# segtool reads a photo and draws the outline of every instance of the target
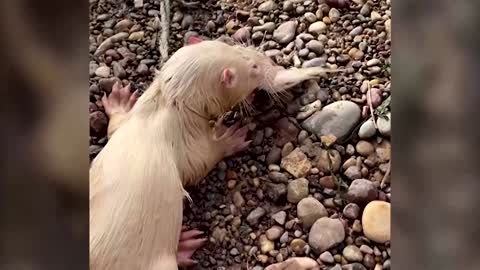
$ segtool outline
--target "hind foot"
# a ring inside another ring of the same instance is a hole
[[[183,226],[177,250],[177,263],[179,267],[186,267],[195,265],[198,262],[194,260],[191,257],[196,250],[202,246],[203,246],[207,239],[203,238],[196,238],[204,233],[197,230],[187,230],[187,226]]]
[[[133,94],[130,92],[131,86],[130,84],[125,87],[121,87],[121,83],[117,82],[113,86],[110,95],[107,97],[105,94],[102,98],[102,103],[104,107],[106,115],[110,118],[115,114],[125,114],[129,112],[132,108],[138,99],[139,95],[138,89]]]
[[[248,147],[252,140],[246,141],[246,138],[248,131],[247,125],[239,129],[240,123],[238,122],[231,127],[227,127],[222,123],[223,119],[219,119],[216,124],[215,129],[215,135],[214,139],[222,144],[224,151],[224,158],[227,157],[232,156],[244,150]]]

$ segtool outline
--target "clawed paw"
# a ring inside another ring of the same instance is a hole
[[[177,250],[177,263],[179,267],[186,267],[195,265],[197,262],[191,258],[194,252],[199,248],[204,245],[207,239],[203,238],[196,238],[203,234],[203,232],[196,230],[187,230],[189,229],[183,225]]]
[[[224,149],[224,157],[228,157],[236,154],[247,149],[252,140],[246,141],[246,137],[248,132],[247,126],[240,128],[240,123],[238,122],[231,127],[227,127],[222,124],[222,119],[217,121],[215,128],[215,140],[219,142],[223,145]]]
[[[119,113],[128,113],[132,108],[138,99],[139,95],[138,90],[133,93],[130,92],[131,86],[130,84],[125,87],[121,87],[121,82],[116,82],[113,86],[110,95],[107,97],[105,94],[102,98],[102,103],[105,109],[105,113],[110,117],[114,114]]]

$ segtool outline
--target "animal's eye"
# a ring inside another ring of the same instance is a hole
[[[253,64],[252,68],[253,67],[255,69],[259,68],[258,67],[257,64]]]

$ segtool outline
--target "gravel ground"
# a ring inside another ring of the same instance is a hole
[[[297,256],[309,256],[319,263],[320,269],[349,270],[372,269],[390,269],[390,124],[390,93],[391,17],[390,0],[353,0],[349,6],[343,0],[295,1],[226,1],[206,1],[197,8],[183,8],[172,2],[172,20],[169,44],[171,53],[183,45],[186,36],[198,35],[213,39],[227,34],[239,41],[259,46],[280,65],[300,67],[324,65],[346,69],[326,79],[306,82],[278,101],[270,101],[263,95],[258,95],[254,114],[240,118],[250,129],[249,137],[254,141],[249,149],[236,157],[220,162],[197,189],[190,191],[195,205],[185,205],[184,222],[207,233],[210,241],[193,256],[200,262],[194,269],[262,269],[267,265]],[[100,100],[104,92],[108,93],[116,80],[135,83],[133,88],[143,90],[149,85],[159,62],[158,37],[159,0],[143,0],[143,7],[135,8],[134,1],[90,0],[90,148],[90,158],[95,157],[105,144],[108,119],[104,113]],[[239,120],[240,112],[231,112],[231,117]],[[98,53],[102,43],[106,50]]]

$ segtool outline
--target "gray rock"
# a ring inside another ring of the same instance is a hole
[[[147,75],[149,72],[148,66],[146,64],[140,63],[138,67],[137,68],[136,72],[141,75]]]
[[[278,224],[283,225],[285,224],[286,219],[287,215],[285,211],[280,211],[276,213],[271,216],[273,220],[277,222]]]
[[[121,78],[125,78],[126,77],[126,73],[125,69],[117,62],[116,61],[112,62],[113,73],[115,77]]]
[[[284,231],[284,230],[282,227],[275,225],[266,231],[266,235],[268,239],[274,241],[280,238]]]
[[[329,17],[332,22],[337,22],[340,18],[341,15],[339,11],[335,8],[331,8],[329,12]]]
[[[294,39],[297,25],[297,21],[289,21],[282,23],[273,33],[273,39],[279,43],[281,44],[285,44],[290,42]]]
[[[258,26],[254,26],[252,29],[253,32],[263,32],[272,33],[275,29],[275,23],[273,22],[266,22],[265,24]]]
[[[311,23],[313,23],[317,21],[317,18],[315,14],[311,12],[306,12],[304,15],[305,19]]]
[[[343,223],[338,219],[334,219],[327,217],[322,217],[315,222],[312,227],[309,233],[308,240],[309,245],[316,254],[320,254],[329,249],[337,245],[342,242],[345,238],[345,231]]]
[[[258,8],[258,11],[267,13],[272,11],[277,8],[277,4],[272,0],[269,0],[261,4],[260,5]]]
[[[338,140],[342,140],[349,136],[351,131],[359,122],[361,115],[361,111],[358,105],[350,101],[337,101],[326,106],[320,111],[315,113],[302,123],[302,127],[308,131],[317,135],[318,137],[331,134],[337,137]]]
[[[293,10],[294,9],[294,5],[292,1],[288,0],[286,0],[285,2],[284,0],[283,6],[283,10],[287,12],[289,12]]]
[[[311,51],[319,55],[323,54],[324,50],[324,46],[323,46],[322,42],[321,42],[317,40],[310,40],[306,45],[307,48]]]
[[[356,166],[352,166],[348,168],[347,169],[344,173],[344,174],[348,179],[353,180],[361,178],[362,176],[360,169]]]
[[[317,36],[321,34],[326,32],[327,28],[327,26],[324,22],[320,21],[317,21],[309,26],[308,31],[310,33],[317,35]]]
[[[272,201],[276,202],[281,200],[287,193],[287,188],[284,184],[280,184],[268,183],[267,185],[267,189],[266,194]]]
[[[303,68],[312,67],[320,67],[325,65],[326,63],[326,58],[324,57],[317,57],[303,62],[302,66]]]
[[[329,269],[330,270],[342,270],[342,267],[338,264],[335,265],[335,266]]]
[[[287,183],[288,181],[288,177],[283,173],[275,171],[271,171],[268,176],[273,182],[280,183]]]
[[[328,216],[327,210],[325,208],[318,200],[312,197],[308,197],[303,199],[298,203],[297,208],[297,216],[302,222],[304,228],[309,228],[313,225],[315,221],[322,217]]]
[[[258,220],[266,214],[266,210],[265,209],[261,207],[257,207],[256,209],[252,210],[249,214],[246,219],[247,221],[250,225],[255,225],[260,221]]]
[[[382,117],[379,117],[377,120],[377,126],[380,133],[381,134],[384,136],[389,137],[391,136],[391,114],[389,111],[386,115],[388,118],[388,120]]]
[[[307,179],[303,178],[299,178],[290,182],[287,189],[287,200],[292,203],[297,203],[302,199],[307,197],[309,192],[308,185],[309,183]]]
[[[355,179],[351,184],[347,192],[347,199],[351,202],[361,205],[365,205],[371,201],[375,200],[378,195],[378,191],[374,184],[370,180],[364,179]]]
[[[348,206],[347,204],[343,210],[343,215],[348,218],[354,220],[358,218],[360,214],[360,208],[357,204],[353,203],[349,203]]]
[[[182,28],[185,29],[189,28],[193,23],[194,21],[192,16],[191,15],[187,15],[183,17],[183,19],[181,23]]]
[[[323,262],[330,264],[334,263],[334,258],[332,254],[328,251],[326,251],[321,254],[320,253],[319,259]]]
[[[361,125],[358,132],[358,136],[362,139],[366,139],[371,137],[375,135],[376,133],[375,123],[374,122],[372,118],[370,118]]]
[[[342,270],[366,270],[368,269],[364,267],[361,263],[355,262],[355,263],[343,265],[342,268]]]
[[[243,27],[239,29],[232,35],[232,39],[239,42],[247,42],[249,39],[250,41],[251,34],[250,29],[247,27]]]
[[[110,68],[107,66],[99,66],[95,71],[95,75],[103,78],[108,78],[110,75]]]
[[[342,253],[345,258],[346,259],[350,262],[362,262],[363,258],[363,254],[362,253],[358,247],[353,245],[348,245],[343,249]]]
[[[361,34],[363,31],[363,30],[362,26],[358,26],[356,27],[350,31],[349,35],[353,37],[354,37]]]
[[[273,146],[275,147],[272,147],[266,158],[266,161],[267,165],[274,164],[279,162],[281,158],[281,149],[277,147]]]

